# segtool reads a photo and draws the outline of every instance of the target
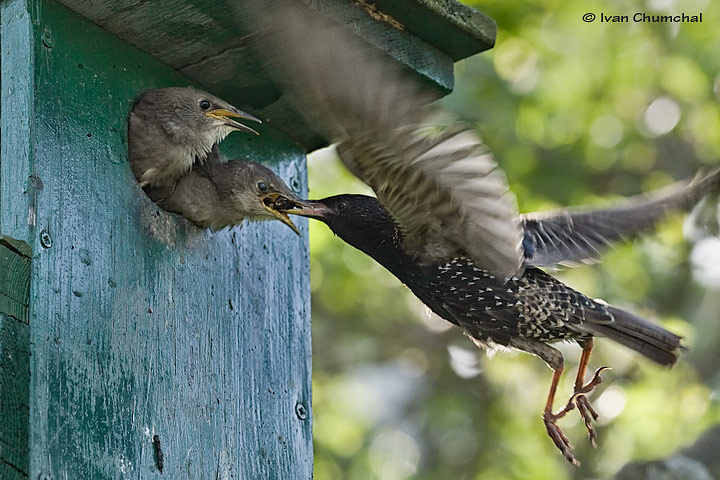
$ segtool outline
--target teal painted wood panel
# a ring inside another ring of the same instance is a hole
[[[32,40],[35,30],[30,13],[32,9],[29,0],[0,2],[0,29],[1,79],[0,86],[2,94],[0,129],[2,140],[0,147],[0,208],[0,232],[17,239],[23,240],[30,244],[32,234],[28,215],[33,212],[29,202],[35,191],[30,191],[31,166],[35,152],[31,149],[33,133],[34,50]]]
[[[176,72],[53,1],[3,0],[2,7],[3,96],[0,233],[27,240],[33,250],[29,304],[30,372],[29,477],[59,479],[135,479],[160,478],[151,437],[158,434],[164,455],[164,478],[215,479],[309,479],[312,475],[309,272],[306,221],[299,221],[302,239],[279,223],[257,223],[213,234],[196,228],[177,216],[160,211],[140,190],[127,164],[125,120],[133,99],[142,89],[191,83]],[[227,156],[242,156],[268,164],[302,194],[306,193],[305,159],[301,147],[264,124],[257,138],[234,133],[221,147]],[[17,73],[6,62],[13,61],[30,73],[30,87],[5,81]],[[8,107],[26,116],[19,124],[7,117]],[[298,404],[307,414],[296,414]]]
[[[446,53],[451,57],[453,61],[457,61],[493,47],[497,33],[497,25],[494,20],[477,10],[458,1],[438,0],[375,0],[369,3],[382,12],[399,19],[407,30]]]

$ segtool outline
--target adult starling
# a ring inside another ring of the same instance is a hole
[[[584,258],[622,236],[632,236],[650,227],[670,211],[689,207],[720,182],[720,168],[701,180],[686,184],[676,184],[671,188],[652,196],[638,196],[616,206],[599,210],[579,209],[524,216],[525,234],[525,270],[507,279],[473,261],[464,250],[437,237],[409,238],[407,232],[418,230],[409,228],[375,198],[361,195],[338,195],[310,203],[312,207],[288,212],[321,220],[343,240],[372,257],[391,272],[437,315],[461,328],[478,347],[491,348],[498,345],[524,351],[542,358],[554,372],[543,416],[548,435],[570,463],[579,464],[571,452],[572,444],[555,422],[577,406],[587,429],[592,446],[596,445],[596,434],[591,423],[598,416],[586,396],[601,382],[600,374],[606,367],[598,368],[589,382],[585,383],[585,375],[595,336],[607,337],[662,365],[673,365],[677,359],[681,338],[646,320],[596,299],[589,298],[536,267],[536,259],[541,262]],[[572,396],[557,413],[552,410],[557,387],[564,367],[563,355],[549,344],[560,341],[575,341],[583,348]],[[414,221],[437,222],[427,212],[415,211]]]
[[[180,214],[201,228],[220,230],[229,226],[239,225],[245,218],[250,221],[269,220],[279,220],[299,235],[298,229],[281,209],[287,210],[296,207],[308,207],[307,203],[298,197],[284,182],[281,178],[268,168],[255,162],[239,159],[223,162],[215,145],[202,165],[195,165],[191,171],[180,179],[167,197],[154,199],[159,206],[170,212]]]
[[[213,147],[233,131],[244,131],[258,134],[255,130],[232,119],[231,117],[260,122],[257,118],[238,109],[217,97],[193,88],[170,87],[147,91],[136,99],[128,118],[128,138],[129,162],[138,181],[143,188],[171,189],[178,180],[189,171],[196,161],[202,163]]]
[[[277,1],[257,43],[260,55],[264,55],[266,71],[295,104],[296,110],[326,138],[337,145],[337,152],[346,167],[375,191],[378,200],[360,196],[331,197],[297,213],[323,220],[340,237],[373,257],[401,280],[438,315],[462,327],[478,346],[507,345],[539,356],[555,371],[543,416],[548,433],[568,461],[576,463],[569,441],[555,422],[577,405],[594,444],[595,433],[590,422],[596,415],[585,395],[600,381],[600,368],[588,383],[583,382],[594,336],[607,336],[664,365],[675,363],[681,338],[638,317],[582,295],[535,267],[540,265],[589,261],[610,241],[638,232],[656,222],[668,209],[684,207],[709,184],[717,181],[717,174],[679,193],[665,193],[599,212],[573,211],[521,217],[504,174],[473,129],[454,121],[430,104],[436,98],[402,67],[352,33],[322,15],[291,2]],[[547,344],[561,340],[576,340],[584,348],[573,395],[561,411],[552,413],[552,405],[564,362],[561,353]],[[253,11],[244,4],[242,12],[248,17]],[[253,21],[262,22],[262,16],[254,16]]]

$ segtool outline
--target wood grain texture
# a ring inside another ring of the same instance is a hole
[[[32,252],[26,243],[9,237],[0,235],[0,312],[9,315],[26,324],[28,323],[27,312],[29,297],[30,261],[32,256]]]
[[[243,1],[221,0],[210,2],[198,0],[155,0],[151,2],[132,0],[59,0],[65,5],[166,64],[178,70],[191,80],[201,83],[239,107],[253,112],[293,138],[310,152],[328,143],[290,107],[290,103],[264,74],[255,47],[261,32],[244,22],[245,14]],[[389,9],[400,24],[407,24],[407,28],[397,28],[368,14],[364,5],[377,3],[343,0],[303,0],[314,8],[329,15],[355,32],[365,40],[409,69],[424,82],[442,94],[448,94],[453,88],[453,61],[492,47],[496,31],[494,22],[480,13],[453,0],[394,0],[390,2],[377,2],[380,7]]]
[[[147,88],[191,84],[190,80],[53,1],[6,0],[2,3],[3,51],[15,25],[5,17],[9,7],[27,11],[18,17],[32,33],[15,40],[30,52],[33,85],[18,110],[32,113],[28,126],[5,120],[7,58],[3,57],[2,233],[26,231],[33,250],[29,304],[30,384],[30,419],[29,478],[63,479],[229,478],[308,479],[312,476],[312,415],[301,421],[294,411],[299,402],[310,412],[310,322],[307,223],[300,220],[301,240],[280,223],[257,223],[213,234],[197,229],[180,217],[162,212],[142,194],[127,163],[125,118],[136,95]],[[226,155],[245,157],[266,163],[301,194],[307,193],[303,149],[286,137],[264,124],[258,137],[234,133],[221,147]],[[6,185],[23,184],[16,176],[33,179],[34,193],[8,211]],[[17,150],[26,156],[5,156],[5,139],[20,132]],[[153,435],[160,436],[164,460],[163,477],[157,469]],[[14,218],[27,219],[31,210],[36,221],[24,228],[14,228]],[[241,99],[245,92],[237,90],[233,100]]]
[[[30,266],[32,253],[27,243],[0,235],[0,478],[4,480],[26,479],[28,474],[29,458],[29,362],[30,358],[29,327],[27,323],[30,280]]]
[[[407,30],[446,53],[455,61],[461,60],[474,54],[492,48],[494,44],[497,31],[497,26],[494,20],[473,8],[453,0],[374,0],[368,3],[374,4],[379,10],[400,19]]]
[[[29,455],[29,363],[30,357],[29,326],[10,315],[0,312],[0,478],[4,480],[28,479]]]
[[[34,183],[29,182],[34,153],[30,148],[34,127],[33,122],[34,58],[33,37],[37,35],[37,26],[33,24],[30,13],[32,9],[30,0],[4,1],[0,6],[0,29],[2,41],[0,44],[2,81],[0,86],[2,97],[0,132],[2,139],[0,146],[0,156],[3,160],[0,164],[0,232],[10,236],[30,243],[34,224],[34,211],[30,206],[35,193]]]

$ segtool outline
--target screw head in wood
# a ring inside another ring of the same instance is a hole
[[[295,406],[295,412],[297,417],[301,420],[306,420],[308,416],[308,412],[306,408],[301,402],[297,402]]]
[[[50,234],[47,230],[42,230],[40,233],[40,241],[41,245],[45,248],[51,248],[53,244],[53,240]]]
[[[47,28],[45,28],[42,33],[41,36],[41,40],[44,46],[48,48],[52,48],[53,46],[53,40],[51,31]]]

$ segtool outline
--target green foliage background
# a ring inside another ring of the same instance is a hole
[[[660,368],[607,341],[598,340],[590,367],[613,366],[593,398],[600,413],[598,450],[593,450],[575,413],[560,422],[575,445],[582,468],[568,466],[545,433],[540,417],[551,373],[539,358],[503,351],[489,359],[447,322],[428,316],[424,308],[398,281],[373,261],[335,238],[323,224],[311,224],[313,315],[313,402],[316,480],[331,479],[528,479],[609,478],[628,461],[661,457],[693,441],[700,432],[720,420],[720,283],[711,275],[694,275],[706,262],[719,262],[717,250],[695,250],[696,269],[690,260],[693,247],[683,236],[683,219],[677,216],[662,224],[658,232],[608,253],[601,264],[556,272],[561,279],[580,290],[656,320],[685,337],[690,350],[672,370]],[[442,102],[460,117],[474,123],[503,166],[523,212],[569,205],[593,204],[663,186],[676,178],[691,177],[699,167],[720,164],[720,5],[710,0],[587,1],[525,0],[512,2],[469,2],[495,19],[499,26],[496,48],[456,65],[457,90]],[[367,190],[338,164],[331,151],[322,151],[310,157],[311,198]],[[607,15],[703,13],[702,24],[584,23],[581,16],[588,12]],[[568,396],[580,348],[566,344],[567,374],[558,396],[558,404]]]

